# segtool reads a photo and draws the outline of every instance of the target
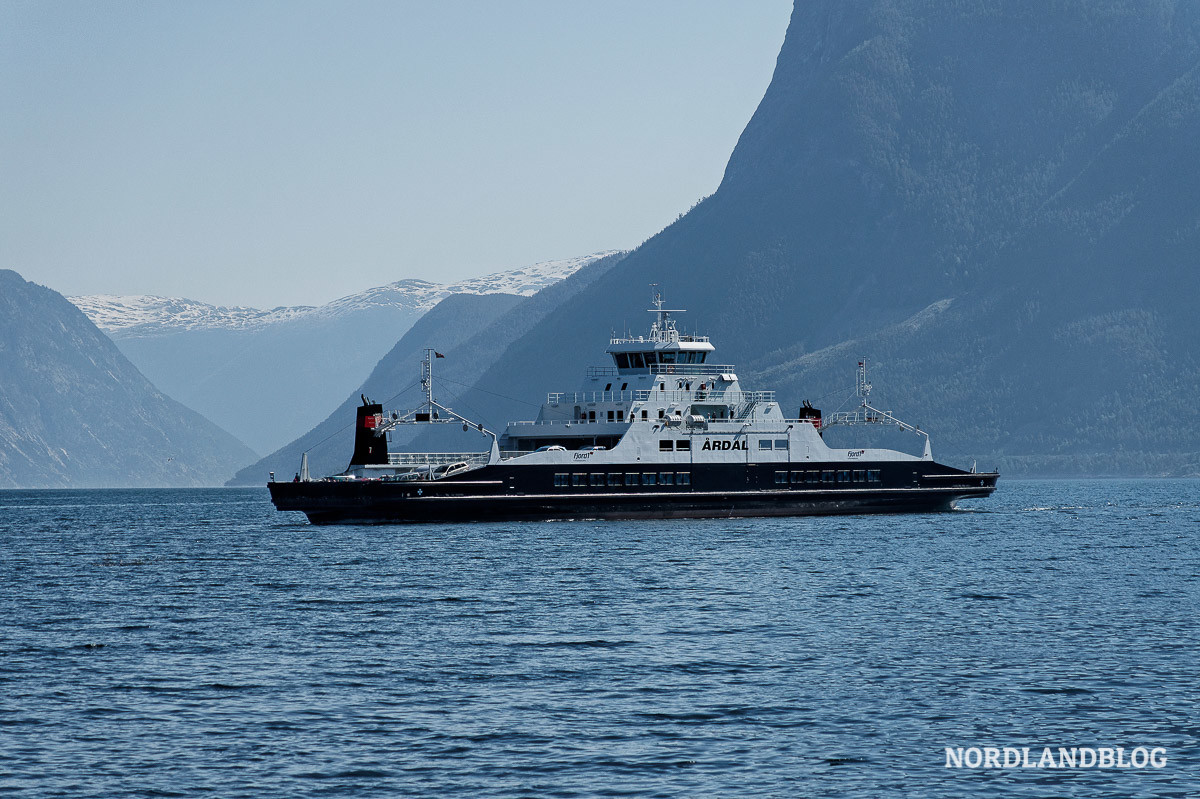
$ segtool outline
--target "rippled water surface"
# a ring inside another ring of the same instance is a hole
[[[18,796],[666,796],[1200,796],[1200,481],[1003,482],[994,498],[945,514],[761,520],[315,527],[272,509],[263,490],[0,492],[0,792]],[[1164,746],[1169,763],[1162,769],[1072,771],[947,769],[945,747],[1072,746]]]

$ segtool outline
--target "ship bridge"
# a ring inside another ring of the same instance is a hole
[[[618,373],[623,375],[665,371],[669,373],[679,371],[700,374],[705,372],[689,368],[705,364],[709,354],[715,349],[706,336],[689,335],[680,333],[671,314],[682,313],[681,309],[664,309],[661,295],[656,294],[654,300],[655,307],[647,310],[657,315],[647,336],[624,336],[611,338],[606,352],[611,355]],[[659,371],[658,367],[672,367]]]

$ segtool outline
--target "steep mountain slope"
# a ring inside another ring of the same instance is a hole
[[[770,87],[732,155],[720,189],[519,340],[464,399],[472,404],[489,402],[494,393],[531,395],[576,384],[581,356],[598,363],[608,330],[626,321],[642,327],[647,282],[661,283],[671,306],[690,309],[684,320],[714,337],[720,361],[744,364],[740,375],[779,389],[788,405],[810,397],[837,404],[861,355],[878,362],[876,382],[891,405],[934,432],[935,453],[1027,473],[1195,473],[1200,470],[1200,420],[1189,398],[1200,386],[1196,349],[1200,332],[1189,305],[1200,288],[1194,261],[1200,229],[1200,176],[1191,167],[1200,155],[1200,5],[1185,2],[943,3],[930,0],[816,0],[797,4]]]
[[[156,390],[100,330],[66,299],[50,289],[24,281],[16,272],[0,269],[0,487],[187,486],[219,484],[254,455],[249,449],[207,420]]]
[[[376,362],[426,311],[451,294],[531,294],[605,255],[599,254],[548,262],[444,285],[421,280],[402,280],[345,297],[319,307],[284,307],[268,310],[239,307],[219,307],[178,298],[91,296],[71,299],[116,341],[119,348],[153,383],[211,419],[260,452],[272,450],[313,425],[365,377]],[[278,409],[266,418],[245,409],[269,399]]]
[[[447,357],[436,360],[437,398],[473,418],[489,406],[485,403],[459,404],[459,395],[502,355],[511,343],[521,337],[567,299],[581,292],[620,261],[623,255],[618,253],[593,261],[561,281],[545,287],[531,297],[454,295],[447,298],[421,318],[376,365],[369,377],[314,429],[240,472],[229,483],[235,486],[261,483],[272,470],[281,478],[297,470],[302,451],[310,451],[310,471],[315,475],[337,473],[346,467],[352,447],[352,424],[361,393],[381,402],[394,399],[388,406],[409,408],[419,403],[419,364],[426,347],[434,347]],[[448,433],[454,440],[453,431],[438,428],[435,435],[412,441],[423,429],[399,430],[393,434],[393,447],[398,449],[410,443],[417,445],[483,448],[476,433],[465,443],[445,441]]]

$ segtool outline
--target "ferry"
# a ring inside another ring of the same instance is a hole
[[[865,359],[857,364],[858,408],[826,417],[806,401],[791,415],[770,391],[743,390],[734,366],[711,362],[715,347],[706,336],[683,334],[658,293],[649,310],[655,315],[647,335],[612,336],[606,351],[611,365],[589,368],[579,391],[549,393],[535,421],[511,422],[500,435],[450,409],[435,399],[433,370],[438,353],[428,349],[420,367],[424,401],[412,410],[388,410],[364,396],[357,410],[353,451],[348,468],[341,474],[312,480],[304,454],[296,479],[267,483],[276,509],[303,512],[313,524],[445,522],[576,519],[708,518],[945,511],[962,499],[986,498],[995,491],[999,473],[962,470],[933,461],[928,433],[870,405]],[[388,434],[404,425],[460,424],[491,443],[487,451],[460,453],[390,452]],[[887,425],[923,438],[922,455],[881,448],[835,448],[826,445],[825,430],[838,425]]]

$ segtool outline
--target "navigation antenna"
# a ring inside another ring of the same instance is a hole
[[[865,359],[858,361],[856,386],[858,395],[861,400],[861,407],[865,408],[869,407],[868,400],[872,386],[867,380],[866,360]]]

